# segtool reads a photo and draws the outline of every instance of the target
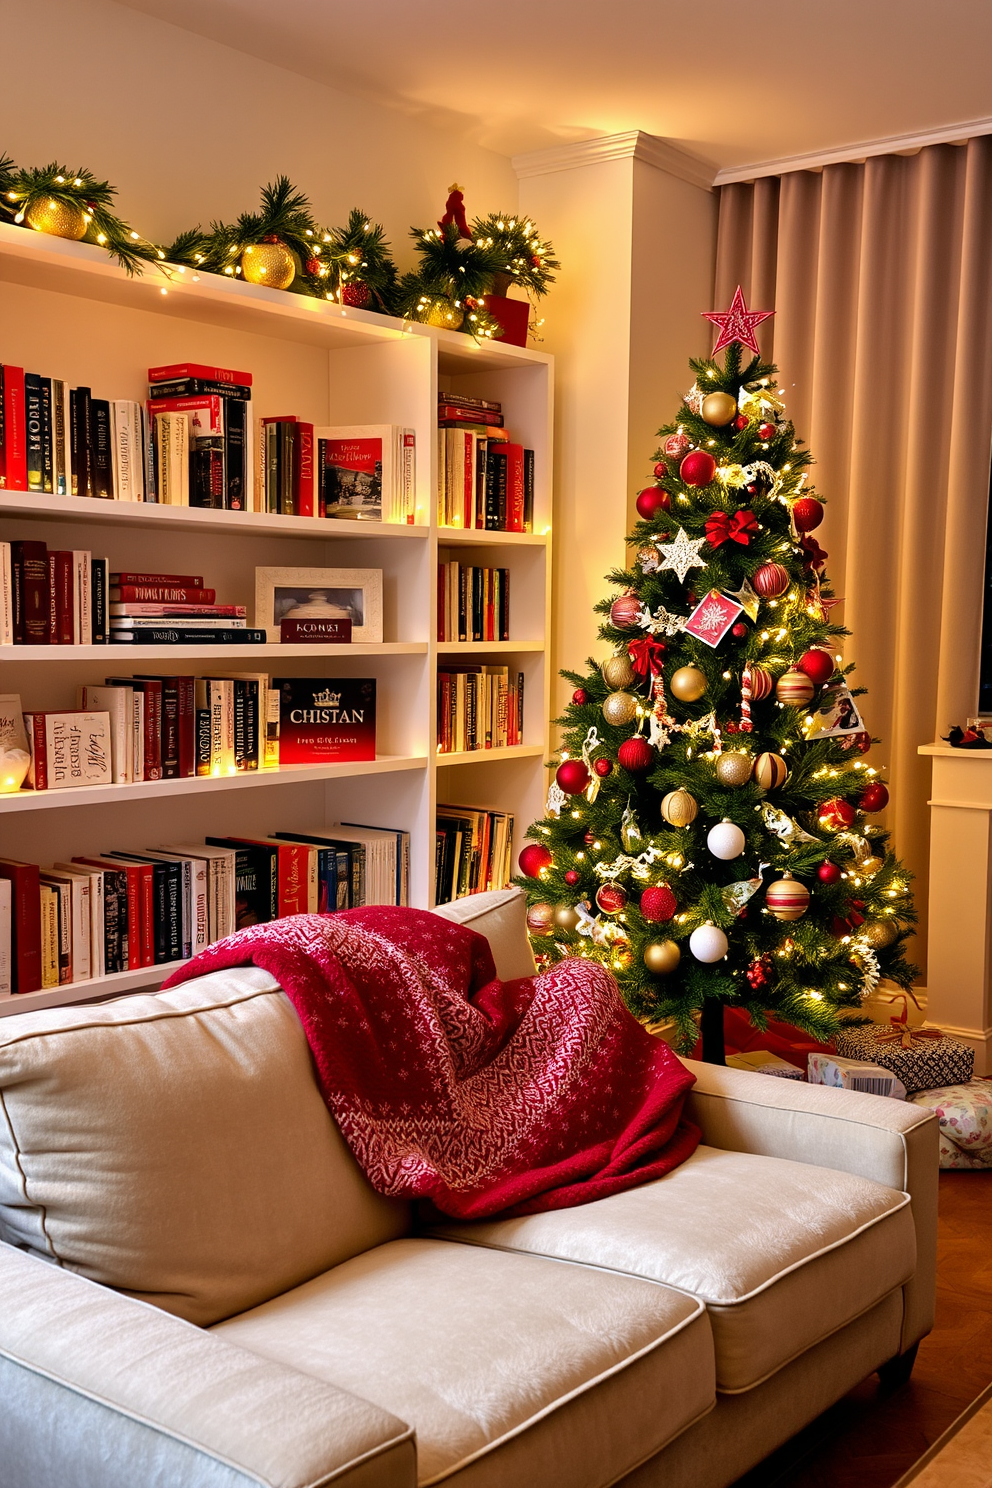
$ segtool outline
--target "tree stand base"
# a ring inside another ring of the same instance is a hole
[[[920,1343],[916,1343],[906,1352],[891,1359],[879,1367],[877,1373],[883,1387],[890,1390],[894,1390],[908,1383],[914,1367]]]

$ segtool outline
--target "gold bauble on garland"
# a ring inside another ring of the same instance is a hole
[[[241,256],[242,275],[247,282],[279,289],[287,289],[296,277],[297,265],[293,253],[284,244],[277,242],[264,242],[246,247]]]
[[[607,686],[614,689],[626,689],[633,685],[636,678],[636,674],[627,655],[623,653],[617,653],[602,664],[601,673]]]
[[[24,217],[29,226],[37,231],[67,239],[78,241],[82,239],[87,231],[88,223],[83,207],[49,197],[45,197],[34,202],[25,210]]]
[[[684,666],[675,671],[671,678],[670,687],[672,694],[683,702],[690,703],[696,701],[704,695],[707,689],[707,680],[705,675],[699,668],[692,666]]]
[[[555,906],[553,915],[554,923],[561,930],[572,931],[577,928],[580,918],[577,910],[572,905],[562,904]]]
[[[732,787],[738,787],[747,783],[751,776],[752,760],[751,755],[735,751],[720,754],[716,762],[715,773],[722,784]]]
[[[680,949],[677,943],[671,940],[649,943],[645,948],[643,954],[644,963],[648,970],[657,975],[669,975],[676,970],[680,962],[681,956]]]
[[[422,318],[423,322],[431,326],[453,330],[459,330],[464,321],[464,310],[459,307],[445,301],[433,301]]]
[[[694,797],[686,790],[679,788],[664,796],[661,805],[661,814],[665,821],[676,827],[684,827],[690,825],[695,819],[698,813],[698,805]]]
[[[730,423],[737,413],[738,409],[737,400],[728,392],[716,391],[706,395],[703,399],[701,405],[701,416],[710,425],[716,427],[723,427]]]
[[[884,865],[884,860],[880,857],[872,855],[857,865],[856,873],[866,877],[873,877]]]
[[[868,944],[873,950],[881,950],[887,948],[896,940],[898,933],[898,925],[890,921],[875,921],[866,923],[859,929],[858,933]]]
[[[637,707],[637,698],[626,691],[615,691],[608,695],[602,705],[603,716],[607,723],[615,727],[623,727],[632,722],[636,715]]]

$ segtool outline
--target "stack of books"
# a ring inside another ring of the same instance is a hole
[[[109,633],[111,642],[117,644],[265,644],[265,629],[247,627],[245,606],[216,604],[216,590],[204,586],[204,576],[160,573],[119,572],[110,574],[109,603]]]
[[[508,568],[487,568],[450,561],[438,564],[438,597],[437,638],[440,643],[463,641],[496,641],[509,639],[509,594],[510,572]]]
[[[136,501],[146,500],[144,462],[145,424],[140,403],[132,400],[94,399],[88,387],[71,388],[67,382],[5,363],[0,368],[0,488],[57,495]]]
[[[316,443],[316,487],[317,515],[333,519],[382,521],[409,525],[414,523],[416,500],[416,439],[414,429],[396,425],[363,425],[319,428],[311,431]],[[303,514],[311,515],[314,496],[311,490],[311,509]]]
[[[511,746],[522,743],[524,682],[523,672],[511,675],[506,665],[447,664],[437,675],[438,753],[457,753]]]
[[[503,425],[501,403],[441,393],[438,401],[438,523],[442,526],[522,533],[533,531],[535,468],[534,451],[512,440]]]
[[[253,510],[254,459],[252,453],[253,426],[250,411],[252,374],[191,362],[148,368],[149,397],[146,403],[147,442],[145,452],[147,498],[161,504],[236,511]]]
[[[153,848],[87,853],[44,867],[12,859],[0,859],[0,995],[10,995],[183,960],[238,929],[295,914],[324,912],[376,903],[408,903],[409,833],[343,825],[312,834],[277,834],[272,837],[208,837],[201,843],[160,845]]]
[[[449,805],[438,805],[436,815],[435,874],[435,895],[437,903],[447,903],[469,894],[505,888],[510,883],[512,845],[514,821],[513,816],[499,811]]]
[[[105,644],[108,640],[108,561],[104,558],[94,558],[89,550],[50,550],[43,541],[0,542],[0,645],[38,645]]]

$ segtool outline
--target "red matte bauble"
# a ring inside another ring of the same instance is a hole
[[[570,869],[564,874],[565,882],[571,886],[573,886],[579,882],[581,875],[576,869]]]
[[[733,637],[739,639],[744,638],[747,634],[747,626],[739,621],[738,623],[734,624],[731,632]]]
[[[550,867],[553,861],[551,852],[544,844],[536,843],[530,843],[523,848],[519,856],[518,863],[521,873],[527,877],[537,878],[543,869]]]
[[[643,489],[639,492],[635,502],[636,510],[643,520],[650,521],[660,512],[670,510],[671,504],[671,498],[668,492],[658,486],[651,486]]]
[[[600,910],[608,914],[617,914],[624,908],[627,902],[627,893],[622,887],[613,883],[605,883],[598,889],[596,896],[596,903]]]
[[[610,621],[617,629],[628,629],[636,625],[642,610],[642,602],[636,594],[623,594],[613,602],[610,611]]]
[[[663,445],[663,450],[667,459],[677,464],[687,453],[692,447],[690,439],[684,433],[674,433],[666,438]]]
[[[611,759],[601,757],[594,761],[594,768],[596,775],[602,778],[609,776],[613,767]]]
[[[632,773],[643,773],[650,768],[655,758],[655,750],[644,737],[638,735],[624,741],[620,746],[617,753],[618,763],[625,769]]]
[[[806,533],[815,529],[821,524],[824,514],[824,509],[822,505],[817,499],[808,496],[799,498],[792,507],[792,516],[797,530],[801,533]]]
[[[769,562],[759,566],[752,578],[752,585],[757,594],[766,599],[781,597],[790,586],[790,577],[785,567],[779,563]]]
[[[367,284],[355,282],[344,284],[342,291],[342,302],[350,307],[361,308],[367,307],[371,301],[371,290]]]
[[[832,798],[821,805],[818,813],[820,822],[825,825],[837,829],[850,827],[856,819],[856,808],[841,798]]]
[[[716,470],[716,462],[710,454],[702,450],[695,450],[687,454],[680,464],[679,471],[680,477],[685,484],[692,487],[705,487],[713,481]]]
[[[818,648],[813,648],[802,655],[795,664],[797,669],[805,673],[815,685],[820,686],[827,682],[832,675],[835,668],[833,657],[825,650]]]
[[[666,922],[672,920],[677,907],[676,897],[668,884],[646,887],[641,895],[639,907],[643,918],[651,922]]]
[[[775,425],[766,421],[762,421],[758,426],[758,434],[761,439],[767,441],[771,439],[777,431]]]
[[[660,461],[653,466],[653,473],[656,479],[662,479],[668,472],[667,465],[663,462]]]
[[[748,418],[743,414],[738,414],[733,421],[734,428],[739,432],[743,432],[748,427]]]
[[[833,884],[839,881],[842,875],[841,869],[835,864],[829,860],[825,860],[817,870],[817,874],[820,881],[826,884]]]
[[[873,781],[866,786],[860,798],[860,808],[866,812],[873,813],[881,811],[889,804],[889,793],[887,787],[881,781]]]
[[[321,267],[320,259],[311,257],[306,260],[305,269],[308,274],[313,275],[317,275]]]
[[[572,795],[580,795],[585,791],[590,781],[590,776],[588,768],[582,759],[567,759],[559,766],[556,772],[556,782],[565,793]]]

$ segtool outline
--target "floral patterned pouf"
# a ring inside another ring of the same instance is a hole
[[[963,1169],[992,1171],[992,1078],[977,1078],[965,1083],[920,1092],[909,1098],[913,1102],[936,1111],[940,1130],[939,1165],[942,1169]]]

